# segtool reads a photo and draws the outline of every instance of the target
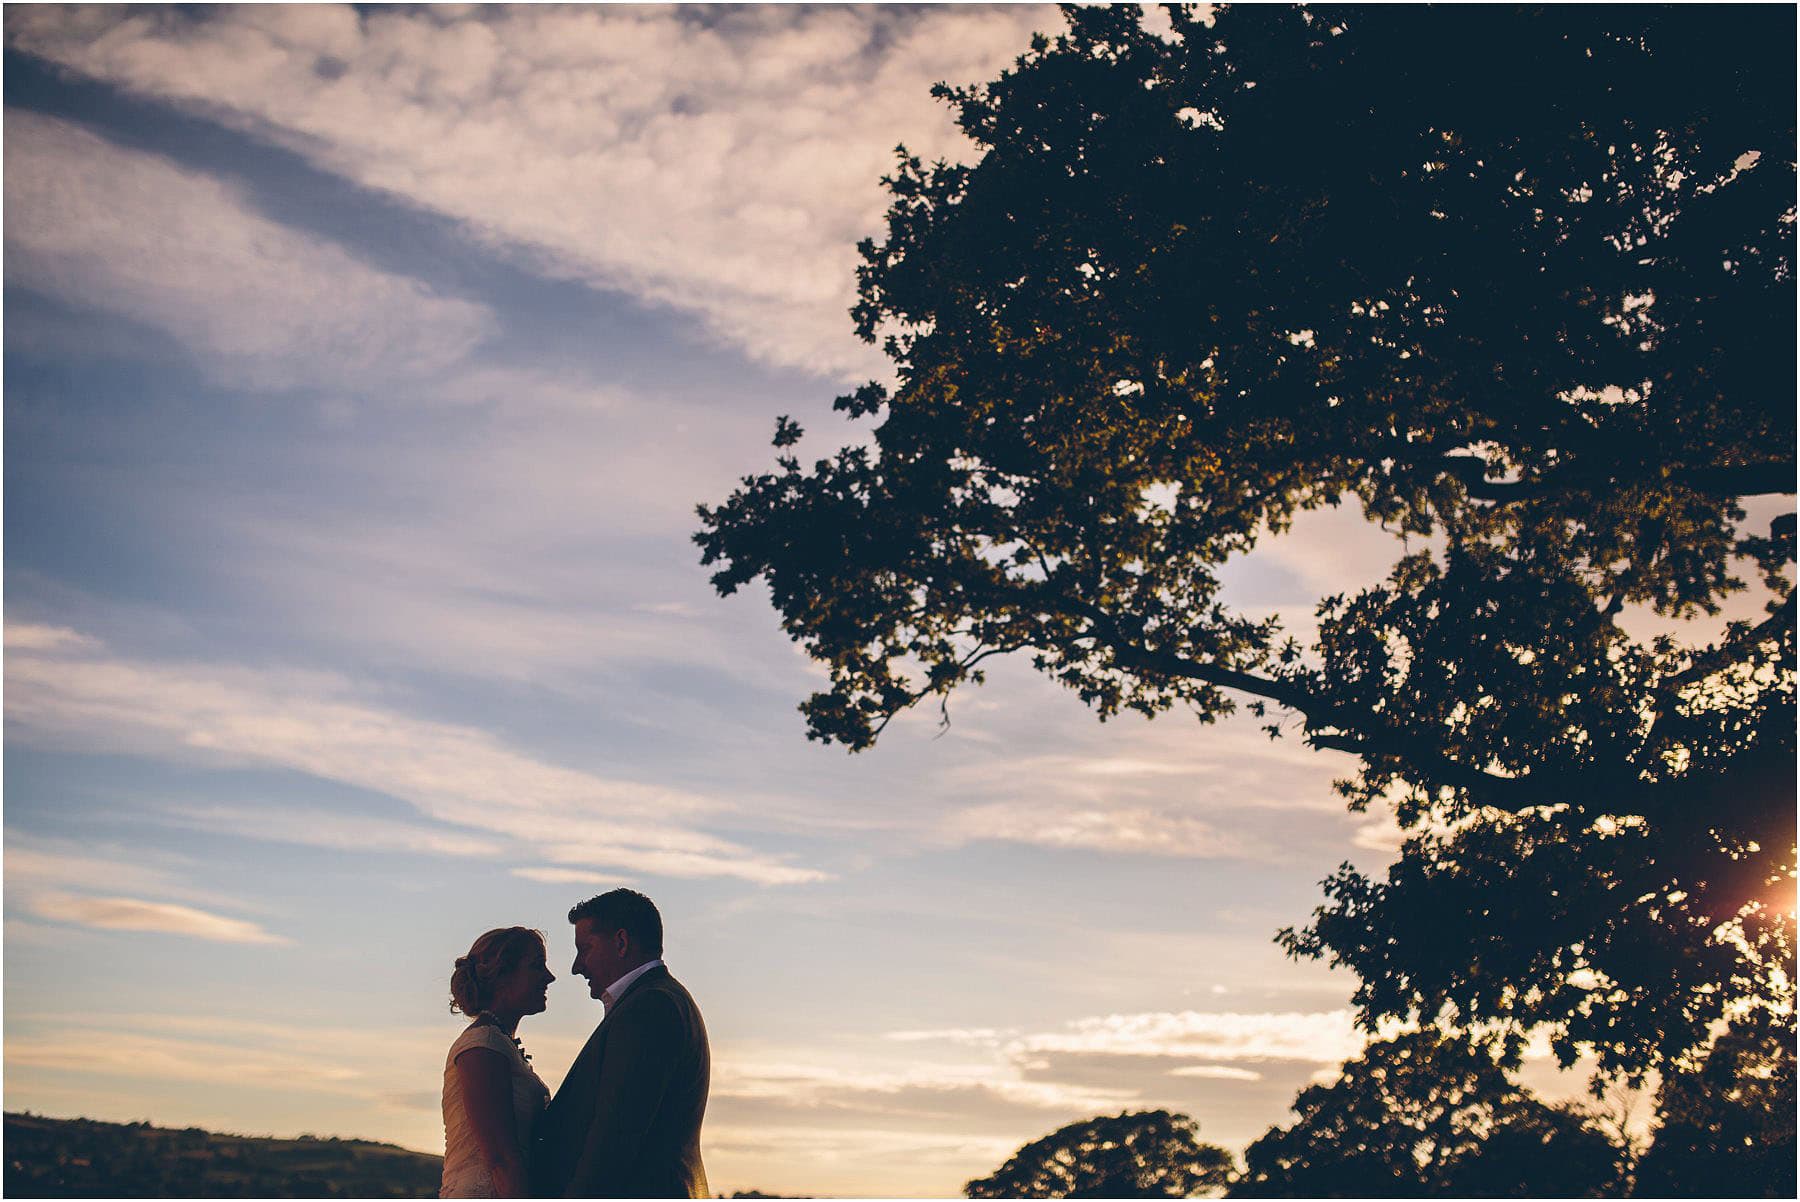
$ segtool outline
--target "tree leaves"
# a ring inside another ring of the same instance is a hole
[[[1026,1145],[990,1176],[968,1182],[963,1190],[969,1198],[1056,1197],[1138,1198],[1189,1197],[1227,1184],[1234,1166],[1230,1152],[1198,1140],[1198,1124],[1187,1116],[1160,1110],[1098,1117],[1068,1125]]]
[[[1208,722],[1248,701],[1283,710],[1307,743],[1361,757],[1344,791],[1352,806],[1392,805],[1415,833],[1384,883],[1340,874],[1312,928],[1287,946],[1356,968],[1366,1020],[1474,1016],[1513,1032],[1545,1024],[1564,1048],[1595,1041],[1606,1069],[1636,1074],[1705,1044],[1712,1024],[1746,1004],[1792,1012],[1792,919],[1757,900],[1792,874],[1794,718],[1793,521],[1744,533],[1742,497],[1794,491],[1792,12],[1734,8],[1697,23],[1676,9],[1463,8],[1222,8],[1209,25],[1178,9],[1169,37],[1148,34],[1134,9],[1082,7],[996,81],[941,92],[984,153],[972,164],[927,164],[900,151],[884,239],[865,242],[855,323],[864,338],[884,336],[897,380],[852,392],[838,407],[877,422],[872,445],[746,480],[695,536],[722,594],[761,577],[789,633],[832,673],[830,687],[803,704],[808,736],[866,748],[897,712],[976,681],[984,658],[1017,651],[1104,717],[1182,709]],[[1237,613],[1221,595],[1221,570],[1308,510],[1351,498],[1370,520],[1419,539],[1379,586],[1321,601],[1316,642],[1297,648],[1274,618]],[[1620,619],[1634,607],[1674,621],[1712,613],[1741,588],[1737,558],[1752,561],[1772,594],[1769,621],[1713,641],[1633,638]],[[1457,914],[1496,946],[1474,948],[1415,929],[1417,912]]]
[[[1246,1149],[1246,1169],[1230,1191],[1233,1197],[1595,1196],[1612,1192],[1621,1175],[1621,1149],[1577,1110],[1547,1105],[1508,1079],[1505,1066],[1482,1048],[1423,1031],[1376,1043],[1345,1065],[1337,1082],[1305,1088],[1293,1105],[1299,1119],[1287,1128],[1276,1127]]]

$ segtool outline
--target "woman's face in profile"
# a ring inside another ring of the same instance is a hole
[[[519,1015],[541,1013],[547,1008],[547,987],[556,979],[547,966],[544,953],[541,947],[522,958],[512,970],[495,982],[492,1009],[496,1012],[515,1013]]]

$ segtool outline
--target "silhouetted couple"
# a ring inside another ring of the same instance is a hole
[[[702,1198],[709,1193],[698,1141],[711,1078],[709,1044],[699,1009],[662,963],[662,922],[654,903],[638,892],[617,888],[574,906],[567,917],[574,926],[574,973],[584,977],[605,1013],[552,1098],[515,1035],[521,1017],[546,1009],[550,973],[543,933],[519,926],[488,931],[457,961],[451,980],[452,1007],[474,1019],[452,1045],[446,1061],[443,1094],[446,1147],[440,1197]]]

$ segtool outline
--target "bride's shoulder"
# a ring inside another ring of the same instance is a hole
[[[511,1052],[514,1044],[496,1024],[489,1020],[477,1019],[460,1032],[450,1047],[449,1058],[453,1062],[462,1052],[475,1048],[486,1048],[501,1052]]]

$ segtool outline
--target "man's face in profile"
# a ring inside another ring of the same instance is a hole
[[[581,918],[575,925],[576,952],[572,971],[588,980],[590,997],[599,999],[604,990],[628,970],[628,950],[620,944],[628,944],[628,938],[623,931],[603,931],[589,918]]]

